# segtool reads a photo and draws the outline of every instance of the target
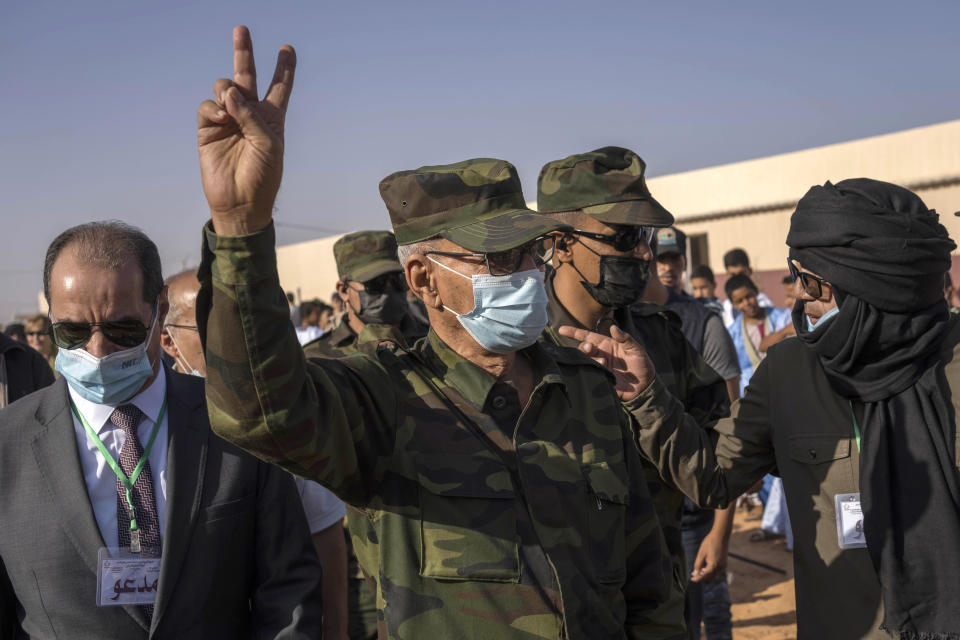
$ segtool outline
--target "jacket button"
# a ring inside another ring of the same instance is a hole
[[[492,401],[492,405],[494,409],[501,410],[506,406],[507,402],[505,397],[501,396],[495,396]]]
[[[817,453],[815,449],[810,449],[809,451],[809,455],[811,459],[816,459],[817,455]]]

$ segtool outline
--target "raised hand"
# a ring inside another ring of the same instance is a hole
[[[629,335],[614,325],[610,328],[611,333],[610,337],[586,330],[569,326],[560,326],[559,334],[580,341],[579,349],[612,372],[616,380],[616,391],[621,400],[625,402],[634,398],[654,380],[655,369],[644,348]]]
[[[280,49],[272,82],[263,100],[259,100],[252,44],[249,31],[244,25],[233,30],[234,64],[234,80],[218,79],[214,86],[215,101],[205,100],[198,109],[198,146],[203,188],[209,205],[215,233],[222,235],[245,235],[262,229],[269,224],[275,199],[282,179],[285,115],[293,85],[296,57],[293,47],[285,45]]]

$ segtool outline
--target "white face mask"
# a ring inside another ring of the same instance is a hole
[[[149,359],[147,352],[156,326],[157,314],[156,310],[145,342],[136,346],[109,354],[99,359],[82,348],[70,349],[59,349],[55,362],[55,367],[63,376],[73,390],[88,401],[98,404],[116,406],[132,398],[145,382],[154,375],[153,366]]]
[[[170,327],[166,327],[167,332],[177,349],[179,358],[177,361],[177,365],[183,373],[203,378],[204,376],[199,370],[191,366],[173,335]],[[180,360],[186,365],[185,367],[181,365]]]
[[[548,299],[544,286],[544,275],[538,268],[501,276],[485,274],[465,275],[427,256],[431,261],[443,268],[471,281],[474,295],[474,308],[463,315],[445,306],[446,310],[454,313],[465,330],[484,348],[493,353],[511,353],[531,345],[537,340],[545,327],[548,319],[547,312]]]

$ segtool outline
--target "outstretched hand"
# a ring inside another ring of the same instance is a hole
[[[233,30],[234,64],[233,80],[222,78],[216,81],[213,92],[215,100],[204,101],[198,109],[198,145],[203,187],[209,206],[215,232],[221,235],[245,235],[262,229],[269,224],[275,199],[281,182],[283,164],[285,115],[293,84],[296,56],[292,47],[285,45],[280,49],[272,81],[263,100],[259,99],[252,44],[249,31],[244,25]]]
[[[653,382],[655,375],[655,369],[644,348],[629,335],[613,324],[610,337],[586,330],[569,326],[559,327],[559,334],[580,341],[579,350],[605,367],[614,374],[616,381],[616,391],[621,400],[625,402],[632,399]]]

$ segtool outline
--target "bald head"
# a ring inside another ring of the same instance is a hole
[[[195,324],[196,298],[200,288],[200,283],[196,276],[196,269],[188,269],[174,275],[167,279],[168,297],[170,308],[167,318],[167,324]]]

